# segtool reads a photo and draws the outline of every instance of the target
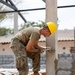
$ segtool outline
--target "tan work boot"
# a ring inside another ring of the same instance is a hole
[[[31,75],[39,75],[38,71],[36,71]]]

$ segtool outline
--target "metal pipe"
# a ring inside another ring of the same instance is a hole
[[[74,28],[74,48],[75,46],[75,26]]]
[[[17,11],[18,9],[17,8],[11,0],[8,0],[15,9],[13,10]],[[25,19],[20,12],[18,12],[18,13],[25,22],[27,21]]]
[[[15,12],[18,11],[18,10],[11,0],[7,0],[11,3],[11,5],[6,2],[5,2],[2,0],[0,0],[0,2],[11,8],[15,10]],[[25,21],[23,22],[27,22],[20,12],[17,13],[21,16],[20,17]]]
[[[7,13],[20,12],[29,11],[42,10],[47,9],[45,8],[36,8],[32,9],[28,9],[22,10],[10,11],[6,11],[2,12],[4,11],[0,12],[0,14]],[[59,6],[56,8],[66,8],[75,7],[75,5],[70,5],[66,6]],[[8,4],[6,5],[10,7],[13,8],[13,7]],[[0,2],[2,2],[1,0]],[[5,2],[4,4],[6,4]]]
[[[44,8],[35,8],[33,9],[28,9],[22,10],[10,11],[4,11],[0,12],[0,14],[7,13],[19,12],[30,11],[42,10],[46,9]]]
[[[0,0],[1,3],[13,9],[15,9],[15,8],[6,2],[5,2],[2,0]]]

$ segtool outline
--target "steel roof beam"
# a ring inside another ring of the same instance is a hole
[[[11,0],[8,0],[6,2],[2,0],[0,0],[0,2],[9,7],[15,10],[15,12],[18,11],[17,7],[15,6]],[[27,22],[20,12],[17,13],[21,16],[20,17],[25,21],[23,22]],[[10,3],[11,4],[6,3],[9,1]]]
[[[34,9],[28,9],[22,10],[10,11],[4,11],[0,12],[0,14],[4,13],[8,13],[19,12],[30,11],[43,10],[46,8],[36,8]],[[68,8],[75,7],[75,5],[69,5],[65,6],[59,6],[56,8]]]

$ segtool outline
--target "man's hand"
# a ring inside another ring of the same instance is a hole
[[[44,50],[44,51],[55,52],[55,49],[51,47],[46,47]]]
[[[55,52],[55,49],[51,47],[45,47],[37,51],[40,53],[44,53],[43,52],[47,51],[51,53],[51,52]]]
[[[44,49],[48,50],[51,50],[51,47],[47,47]]]
[[[37,52],[42,53],[44,52],[44,50],[40,50]]]

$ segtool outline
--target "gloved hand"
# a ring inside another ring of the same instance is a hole
[[[45,50],[51,50],[51,47],[46,47]]]
[[[40,50],[48,51],[46,50],[51,50],[51,47],[45,47]]]
[[[55,52],[55,50],[52,46],[50,50],[47,51],[50,52]]]
[[[37,52],[42,53],[44,52],[44,50],[40,50]]]
[[[38,49],[33,47],[33,49],[37,50],[37,52],[42,53],[45,51],[42,49]]]
[[[43,53],[44,51],[45,50],[40,50],[40,53]]]
[[[46,47],[44,50],[44,51],[55,52],[55,49],[52,47]]]

